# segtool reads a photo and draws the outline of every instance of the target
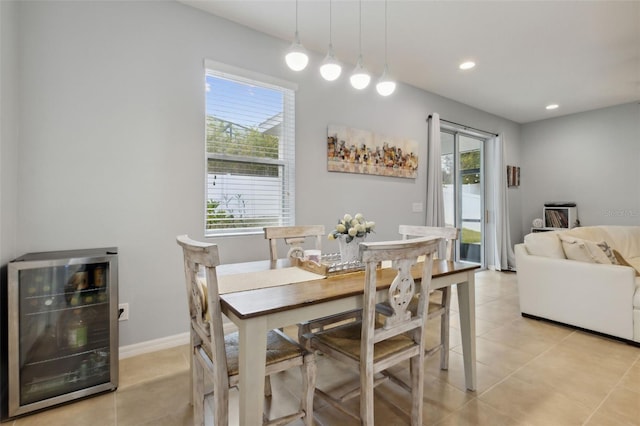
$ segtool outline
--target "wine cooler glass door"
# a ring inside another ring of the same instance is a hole
[[[10,373],[10,417],[89,394],[86,389],[97,388],[111,389],[111,324],[110,313],[112,304],[109,280],[110,262],[89,263],[34,267],[22,267],[17,272],[18,285],[12,290],[17,292],[17,340],[11,343],[17,344],[17,348],[10,348],[10,358],[14,357],[13,365],[17,365],[17,371]]]

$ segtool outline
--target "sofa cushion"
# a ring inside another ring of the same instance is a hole
[[[560,233],[559,237],[565,254],[567,259],[585,262],[605,264],[611,264],[611,261],[603,249],[603,247],[609,247],[606,243],[598,243],[591,241],[582,239]]]
[[[640,277],[636,277],[636,281],[635,282],[636,284],[635,291],[633,299],[633,305],[634,309],[636,309],[640,310]]]
[[[620,253],[628,260],[632,258],[640,257],[640,226],[600,226],[609,235],[609,239],[604,238],[612,248],[617,250]]]
[[[559,238],[558,237],[558,232],[553,231],[551,232],[544,232],[530,233],[524,237],[524,242],[528,253],[531,255],[553,258],[565,259],[566,257]]]
[[[615,249],[619,248],[614,244],[614,240],[607,231],[608,227],[604,226],[586,226],[584,227],[577,227],[562,231],[559,232],[560,235],[570,236],[585,240],[598,242],[605,241],[613,248]]]

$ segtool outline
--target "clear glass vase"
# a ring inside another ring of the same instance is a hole
[[[341,258],[342,263],[349,262],[360,261],[359,247],[359,243],[364,241],[365,237],[363,236],[361,237],[355,237],[349,242],[346,241],[346,237],[339,237],[338,240]]]

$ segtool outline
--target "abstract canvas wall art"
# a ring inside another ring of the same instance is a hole
[[[416,178],[418,166],[417,142],[406,138],[391,137],[365,130],[352,128],[342,125],[329,125],[327,136],[327,149],[328,171],[338,172],[368,174],[407,178]]]

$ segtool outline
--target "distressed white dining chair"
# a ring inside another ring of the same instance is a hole
[[[304,254],[302,246],[307,238],[313,238],[315,242],[315,249],[321,250],[322,244],[322,239],[325,234],[325,229],[323,225],[305,225],[301,226],[277,226],[264,228],[264,237],[269,241],[270,257],[272,261],[278,260],[278,254],[277,250],[278,240],[283,240],[285,244],[289,247],[287,257],[302,258]]]
[[[440,303],[430,301],[429,306],[429,319],[440,317],[440,341],[438,345],[427,349],[427,357],[434,355],[439,351],[440,353],[440,368],[444,370],[448,370],[449,350],[450,303],[451,301],[451,290],[450,285],[434,291],[441,293]],[[410,237],[439,237],[443,239],[446,244],[445,251],[445,259],[449,261],[454,261],[455,243],[459,236],[459,229],[454,227],[439,227],[421,226],[399,225],[399,232],[404,240]],[[415,308],[415,300],[410,306],[411,310]]]
[[[283,240],[288,249],[287,257],[294,258],[302,258],[304,255],[303,245],[307,239],[311,239],[316,250],[322,250],[322,240],[325,235],[325,230],[324,225],[301,225],[297,226],[281,226],[267,227],[263,228],[264,232],[264,238],[268,240],[270,252],[270,260],[274,261],[278,260],[278,256],[277,245],[279,240]],[[361,314],[360,310],[355,310],[336,314],[298,324],[299,329],[298,334],[298,340],[302,343],[304,339],[303,334],[305,331],[309,331],[309,324],[317,325],[323,328],[328,328],[344,322],[352,321],[360,318]],[[269,394],[271,387],[268,377],[265,383],[265,389]]]
[[[384,372],[395,364],[410,360],[411,382],[411,425],[422,425],[422,416],[424,384],[424,364],[425,352],[424,331],[428,317],[427,312],[432,270],[433,256],[440,239],[423,238],[400,241],[365,243],[360,243],[360,254],[365,267],[362,317],[357,321],[315,332],[310,331],[304,335],[305,342],[309,347],[352,367],[360,372],[360,388],[340,396],[335,396],[316,388],[316,394],[338,409],[359,420],[364,425],[374,425],[374,387],[385,380]],[[378,292],[379,262],[391,261],[395,276],[388,290]],[[411,271],[419,256],[425,256],[418,290]],[[360,412],[358,416],[343,405],[346,401],[360,395]],[[408,310],[409,304],[415,294],[419,294],[416,312]],[[384,315],[377,314],[379,305],[385,306]]]
[[[238,351],[239,347],[238,332],[224,335],[216,269],[220,263],[217,245],[195,241],[185,235],[177,236],[177,243],[183,248],[186,287],[190,318],[192,391],[192,399],[194,410],[194,424],[199,426],[204,424],[204,402],[208,392],[205,391],[205,373],[209,375],[213,385],[214,425],[228,425],[229,389],[237,386],[239,381]],[[316,372],[315,356],[279,330],[268,331],[267,342],[266,375],[270,375],[297,366],[301,367],[302,391],[300,395],[300,406],[297,412],[275,419],[267,420],[265,415],[264,425],[282,425],[303,418],[306,426],[313,426],[313,401]]]

